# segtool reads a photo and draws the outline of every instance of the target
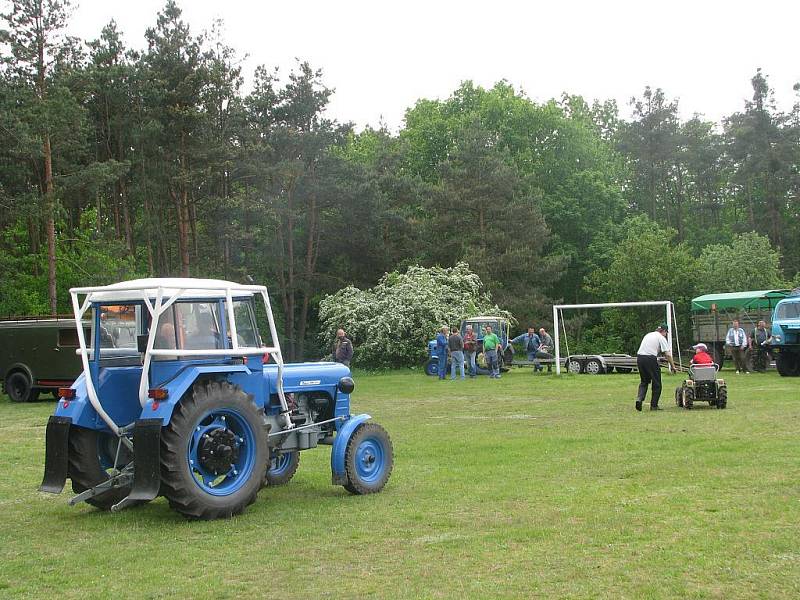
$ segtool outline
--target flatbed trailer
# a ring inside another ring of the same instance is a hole
[[[615,372],[622,373],[638,372],[637,361],[636,357],[626,354],[572,354],[560,360],[561,366],[567,369],[570,373],[579,374],[602,374]],[[534,362],[514,360],[513,366],[521,367],[534,366]],[[555,359],[538,359],[539,363],[543,366],[555,364]],[[659,364],[663,367],[668,364],[665,359],[659,357]]]

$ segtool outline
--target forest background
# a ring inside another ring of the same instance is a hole
[[[0,48],[0,316],[68,312],[68,287],[152,276],[195,276],[267,283],[273,296],[285,355],[292,361],[324,354],[317,309],[323,297],[348,286],[374,287],[387,272],[467,262],[495,303],[511,312],[520,324],[546,323],[552,302],[672,299],[686,330],[690,298],[701,293],[800,286],[800,101],[786,113],[776,107],[767,74],[759,69],[752,77],[752,97],[722,122],[679,118],[678,102],[654,86],[631,99],[632,118],[624,119],[615,101],[588,100],[568,93],[544,103],[534,102],[511,82],[501,81],[488,90],[465,80],[446,100],[419,98],[396,134],[379,125],[357,132],[353,125],[328,118],[325,110],[334,92],[317,66],[300,60],[289,74],[262,65],[245,86],[240,57],[222,37],[217,23],[204,32],[191,32],[175,2],[167,2],[140,45],[129,46],[113,21],[88,42],[65,35],[72,7],[63,0],[17,0],[1,4]],[[614,336],[620,349],[642,332],[626,316],[612,314],[584,323],[583,337]]]

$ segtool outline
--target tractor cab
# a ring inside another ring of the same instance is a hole
[[[351,416],[349,398],[354,386],[348,367],[337,363],[284,364],[266,287],[203,279],[144,279],[99,287],[70,289],[83,372],[71,387],[59,389],[59,403],[47,426],[45,474],[40,490],[59,494],[68,476],[77,495],[69,503],[86,502],[99,508],[117,510],[165,495],[173,508],[190,518],[209,519],[236,515],[252,502],[265,483],[276,485],[288,482],[298,468],[299,452],[324,444],[331,444],[332,481],[356,495],[381,491],[392,469],[392,449],[388,434],[367,415]],[[82,324],[87,314],[93,315],[88,335]],[[258,322],[267,324],[266,340],[259,333]]]
[[[772,319],[772,325],[771,336],[768,341],[767,346],[775,356],[777,369],[781,376],[800,376],[800,287],[792,292],[790,296],[782,300],[776,305]]]

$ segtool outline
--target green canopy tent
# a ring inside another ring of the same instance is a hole
[[[716,305],[716,310],[720,311],[728,309],[743,310],[772,309],[777,302],[791,294],[790,290],[779,289],[775,290],[748,291],[727,293],[709,294],[697,297],[692,300],[692,311],[711,311]]]

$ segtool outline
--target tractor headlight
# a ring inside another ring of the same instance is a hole
[[[337,386],[339,391],[346,394],[350,394],[354,389],[355,384],[351,377],[342,377],[339,381]]]

